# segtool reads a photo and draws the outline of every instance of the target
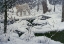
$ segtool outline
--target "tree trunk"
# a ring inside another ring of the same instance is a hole
[[[6,0],[5,1],[4,5],[5,3],[5,10],[4,21],[4,33],[6,33],[7,27],[7,7],[6,2],[7,4]]]
[[[39,10],[39,2],[37,5],[37,13]]]
[[[54,6],[54,13],[55,11],[55,4]]]
[[[64,20],[64,0],[62,2],[62,23]]]
[[[48,11],[47,2],[48,1],[44,0],[42,1],[43,13],[46,13]]]
[[[37,13],[39,10],[39,0],[38,0],[37,5]]]

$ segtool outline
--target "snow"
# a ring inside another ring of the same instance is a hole
[[[28,31],[25,29],[29,26],[27,26],[28,22],[26,20],[22,20],[24,21],[17,22],[8,26],[8,29],[17,30],[21,31],[22,32]]]
[[[4,26],[3,23],[0,23],[0,28],[1,26],[0,31],[0,44],[63,44],[61,42],[57,41],[55,41],[45,36],[38,36],[38,37],[33,34],[36,33],[45,33],[51,31],[56,31],[54,30],[60,31],[64,30],[64,26],[63,28],[64,24],[64,22],[61,22],[61,17],[62,11],[61,7],[63,6],[59,5],[56,5],[55,8],[56,8],[55,13],[53,10],[54,6],[48,3],[48,8],[51,9],[51,12],[48,12],[44,14],[41,12],[43,12],[42,9],[42,5],[40,5],[40,8],[38,12],[35,10],[37,10],[37,6],[33,9],[31,11],[31,15],[27,15],[23,16],[25,15],[21,16],[17,16],[16,14],[16,10],[17,11],[15,7],[14,6],[13,10],[11,9],[9,9],[8,14],[10,15],[7,15],[12,19],[14,19],[15,16],[15,19],[19,19],[19,21],[17,21],[12,24],[8,25],[7,30],[7,34],[4,34],[3,31],[4,27],[3,29]],[[30,19],[31,18],[36,19],[32,22],[36,24],[42,24],[40,25],[34,26],[32,27],[27,25],[29,22],[25,19]],[[42,14],[46,16],[52,17],[51,18],[44,20],[39,20],[43,17],[41,17]],[[16,30],[17,30],[21,32],[24,32],[24,34],[23,34],[19,37],[17,33],[13,32]],[[11,41],[7,41],[8,37],[10,40]],[[12,11],[15,10],[14,11],[12,14],[11,11]],[[3,19],[0,19],[1,22]],[[25,29],[28,28],[29,28],[29,30]],[[9,17],[8,20],[10,20]],[[44,23],[44,27],[43,25]],[[9,13],[9,11],[10,11],[10,12]],[[0,16],[0,18],[1,18],[1,17]],[[13,18],[11,18],[11,17],[12,17]],[[47,24],[46,25],[46,23],[47,23]],[[5,35],[6,35],[6,36],[5,37]]]
[[[46,20],[42,20],[36,19],[36,21],[35,19],[33,23],[42,24],[46,23],[47,21]]]

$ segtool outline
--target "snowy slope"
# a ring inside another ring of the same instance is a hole
[[[61,10],[61,5],[56,5],[56,11],[54,13],[53,8],[55,7],[53,5],[50,5],[48,7],[51,6],[50,10],[51,9],[51,12],[48,12],[44,14],[42,13],[43,11],[42,11],[42,5],[40,5],[40,8],[38,12],[36,10],[37,7],[36,7],[33,9],[31,10],[31,15],[29,15],[28,14],[24,16],[24,15],[20,16],[20,13],[18,13],[19,14],[19,16],[16,15],[16,11],[17,11],[15,7],[13,8],[13,10],[11,8],[8,12],[9,15],[8,15],[9,17],[8,20],[11,20],[9,18],[14,19],[15,18],[15,19],[20,19],[12,24],[8,25],[8,27],[7,27],[7,34],[6,35],[8,35],[5,37],[5,34],[2,33],[3,29],[5,29],[3,28],[3,23],[0,23],[1,30],[2,30],[1,33],[0,33],[1,35],[0,35],[0,44],[62,44],[61,42],[52,40],[51,39],[45,36],[39,36],[39,37],[36,37],[34,36],[34,33],[45,33],[49,31],[54,31],[57,30],[57,31],[60,31],[64,29],[63,25],[64,26],[64,22],[63,23],[61,22],[61,14],[63,14],[61,13],[63,11]],[[27,24],[29,24],[30,22],[27,21],[27,19],[34,19],[33,23],[36,23],[36,24],[41,24],[41,25],[37,25],[32,27],[32,26],[28,26]],[[42,17],[41,17],[41,15],[45,15],[45,16],[48,16],[52,18],[46,19],[46,20],[41,20]],[[14,32],[16,30],[20,31],[20,32],[24,32],[24,34],[19,37],[18,34]],[[10,41],[7,41],[7,38],[9,38],[10,39]],[[14,10],[14,12],[13,13],[9,12],[9,11],[13,11]],[[29,28],[29,31],[26,28]],[[4,19],[0,19],[0,21]],[[43,25],[43,24],[45,24]],[[30,32],[30,31],[32,31]],[[12,17],[12,18],[11,17]],[[30,27],[30,28],[29,28]]]

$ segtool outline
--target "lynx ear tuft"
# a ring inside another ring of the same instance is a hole
[[[16,9],[18,9],[19,5],[16,5]]]

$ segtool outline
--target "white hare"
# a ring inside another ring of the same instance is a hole
[[[25,16],[26,14],[26,10],[30,16],[30,8],[28,4],[26,3],[21,5],[16,5],[17,13],[16,11],[17,16],[19,11],[21,16],[22,16],[22,12],[23,12]]]

